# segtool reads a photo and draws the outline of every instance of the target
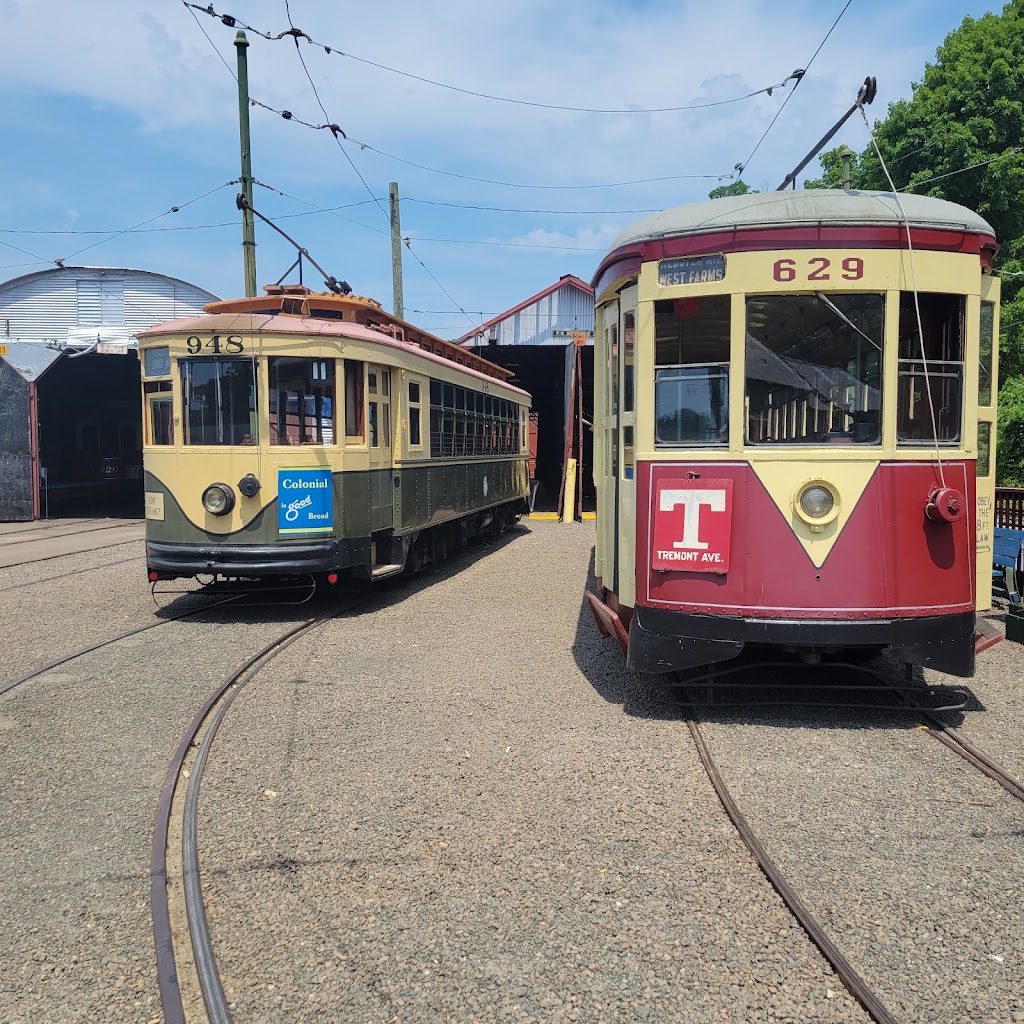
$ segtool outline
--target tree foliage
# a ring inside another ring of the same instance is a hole
[[[853,160],[852,187],[888,191],[894,187],[955,202],[976,211],[991,223],[1002,246],[996,265],[1002,284],[1000,368],[998,479],[1005,486],[1024,482],[1024,276],[1024,0],[1010,0],[1000,13],[965,19],[937,50],[935,62],[926,64],[921,81],[914,84],[912,98],[890,103],[887,115],[873,126],[875,140],[893,180],[891,185],[872,142]],[[820,155],[821,177],[804,182],[807,188],[841,188],[841,163],[838,147]]]
[[[757,191],[750,188],[746,182],[741,179],[728,184],[720,186],[712,190],[709,194],[709,198],[714,199],[729,196],[738,196],[747,194]]]

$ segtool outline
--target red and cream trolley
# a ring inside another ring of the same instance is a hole
[[[673,208],[634,224],[616,240],[597,271],[595,478],[598,493],[597,594],[589,597],[602,632],[617,634],[631,668],[657,673],[732,659],[749,644],[791,649],[812,662],[826,652],[888,649],[900,660],[967,677],[974,672],[976,611],[990,606],[999,282],[990,273],[996,244],[992,228],[975,213],[949,202],[921,196],[821,190],[755,194]]]

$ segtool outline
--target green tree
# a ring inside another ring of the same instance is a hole
[[[709,194],[709,198],[714,199],[729,196],[738,196],[752,193],[756,191],[750,188],[746,182],[741,179],[718,187],[712,190]]]
[[[999,420],[997,478],[1002,485],[1021,485],[1024,481],[1024,192],[1024,0],[1010,0],[999,13],[967,19],[945,39],[909,98],[889,104],[887,115],[873,125],[874,137],[896,188],[950,200],[976,211],[991,223],[1002,246],[995,267],[1002,281]],[[892,187],[870,140],[854,163],[853,187],[889,191]],[[838,148],[820,155],[821,177],[804,181],[808,188],[840,188],[841,166]]]

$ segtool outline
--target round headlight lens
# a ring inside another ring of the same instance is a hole
[[[835,505],[835,498],[829,489],[819,484],[814,484],[802,491],[799,500],[801,509],[808,518],[815,519],[822,519],[829,515]]]
[[[213,515],[220,516],[225,515],[230,512],[235,503],[235,494],[229,485],[221,483],[214,483],[205,489],[202,496],[202,503],[205,509]]]

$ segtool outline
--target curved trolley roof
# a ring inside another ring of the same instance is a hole
[[[638,261],[702,253],[795,247],[859,245],[870,247],[906,247],[906,234],[902,206],[913,232],[914,246],[970,252],[990,258],[995,249],[995,231],[980,215],[958,204],[932,197],[901,192],[899,199],[891,192],[848,190],[798,190],[730,196],[671,208],[639,220],[624,230],[612,243],[594,278],[598,292],[609,283],[608,271],[629,273],[622,261],[631,257],[634,271]]]

